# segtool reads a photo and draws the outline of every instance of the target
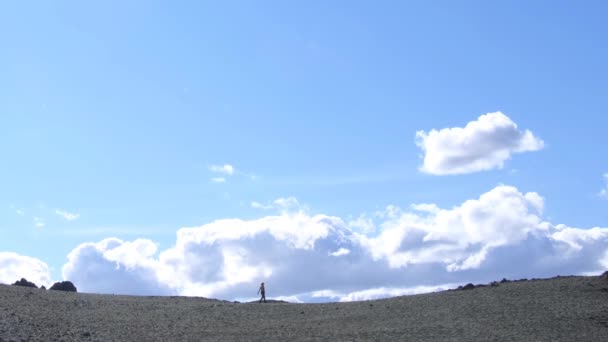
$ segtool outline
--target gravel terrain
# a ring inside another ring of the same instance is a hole
[[[0,285],[0,342],[13,341],[328,341],[608,341],[608,280],[603,277],[559,277],[550,279],[502,283],[497,287],[482,287],[469,290],[451,291],[360,302],[312,304],[266,303],[234,303],[194,297],[145,297],[91,294],[50,291],[14,286]]]

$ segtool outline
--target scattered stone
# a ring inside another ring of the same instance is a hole
[[[72,282],[68,281],[64,281],[62,282],[57,282],[52,285],[50,289],[51,290],[55,290],[69,292],[77,292],[77,289]]]
[[[38,288],[37,287],[34,283],[27,281],[25,278],[21,278],[21,280],[17,281],[11,285],[17,286],[28,287],[34,288]]]

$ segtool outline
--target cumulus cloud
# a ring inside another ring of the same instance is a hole
[[[73,221],[79,218],[80,216],[79,214],[75,213],[71,213],[64,210],[61,210],[59,209],[55,211],[56,214],[62,217],[66,220],[69,221]]]
[[[47,288],[50,284],[50,272],[47,264],[38,259],[32,257],[20,255],[13,252],[0,252],[0,283],[11,284],[20,279],[25,278],[39,286],[45,285]]]
[[[145,239],[137,239],[131,242],[113,238],[108,238],[96,243],[84,243],[78,246],[68,254],[68,261],[63,267],[62,274],[64,279],[68,279],[77,285],[80,292],[125,294],[140,295],[166,295],[177,293],[167,286],[166,281],[159,280],[158,275],[162,273],[163,267],[154,257],[157,251],[157,245],[152,241]]]
[[[547,222],[542,217],[544,199],[535,192],[523,193],[514,187],[501,185],[475,198],[448,209],[432,204],[415,204],[404,209],[396,206],[389,206],[373,215],[374,234],[352,230],[350,224],[338,217],[320,214],[313,215],[299,208],[252,220],[222,219],[199,226],[178,229],[175,244],[161,251],[153,241],[141,239],[130,242],[112,238],[95,243],[82,244],[72,251],[63,270],[64,279],[74,279],[86,292],[148,294],[177,294],[232,299],[253,299],[258,284],[263,281],[267,284],[269,297],[296,298],[307,301],[368,299],[403,294],[433,291],[451,284],[470,282],[487,282],[503,278],[543,277],[561,274],[585,274],[603,271],[608,265],[608,228],[581,229]],[[272,202],[284,205],[298,203],[295,199]]]
[[[503,167],[506,160],[510,159],[512,154],[539,150],[544,147],[544,142],[528,130],[523,131],[518,128],[517,124],[501,112],[495,112],[482,115],[476,120],[468,123],[464,128],[460,127],[445,128],[439,130],[433,129],[429,132],[421,131],[416,132],[416,145],[424,152],[423,163],[420,170],[426,173],[437,175],[462,174],[494,169]]]
[[[603,175],[605,183],[605,187],[599,192],[599,196],[604,198],[608,198],[608,173],[606,173]]]

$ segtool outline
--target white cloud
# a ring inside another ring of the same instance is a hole
[[[499,186],[475,198],[445,210],[433,204],[411,205],[412,212],[392,205],[375,214],[374,234],[353,231],[341,218],[327,215],[310,215],[301,210],[281,211],[277,215],[251,220],[229,219],[218,220],[201,226],[179,229],[174,246],[159,251],[153,241],[141,239],[130,242],[111,238],[95,243],[82,244],[72,251],[63,270],[64,279],[73,279],[84,292],[193,295],[228,299],[249,298],[262,280],[266,283],[269,297],[294,297],[300,300],[355,300],[431,291],[452,284],[487,282],[504,278],[542,277],[563,274],[577,274],[597,272],[606,268],[608,251],[608,228],[581,229],[545,222],[542,217],[544,199],[535,192],[523,193],[511,186]],[[288,207],[300,204],[295,198],[284,198],[271,203]]]
[[[462,174],[494,169],[503,167],[505,161],[510,159],[512,154],[539,150],[544,147],[544,142],[528,130],[523,131],[519,129],[515,122],[501,112],[495,112],[482,115],[476,120],[468,123],[464,128],[458,127],[440,129],[440,130],[433,129],[429,132],[421,131],[416,132],[416,144],[424,153],[424,160],[420,170],[426,173],[437,175]]]
[[[11,284],[20,279],[24,278],[31,282],[35,283],[39,287],[43,285],[47,287],[50,285],[50,273],[47,264],[35,258],[21,255],[11,252],[0,252],[0,283]]]
[[[608,198],[608,173],[606,173],[603,175],[605,183],[605,187],[599,192],[599,196],[604,198]]]
[[[209,166],[209,170],[212,172],[227,175],[233,175],[235,171],[234,167],[232,165],[228,164],[223,164],[225,165],[213,165]]]
[[[20,209],[17,209],[16,212],[16,214],[20,216],[24,216],[25,215],[25,211]]]
[[[337,257],[340,256],[348,255],[350,252],[350,250],[346,248],[342,247],[337,250],[337,251],[329,253],[329,255]]]
[[[70,213],[64,210],[63,210],[58,209],[54,212],[58,215],[64,218],[65,220],[69,221],[73,221],[79,218],[80,216],[80,214],[74,213]]]
[[[210,179],[212,180],[211,181],[215,183],[223,183],[227,180],[223,177],[214,177]]]

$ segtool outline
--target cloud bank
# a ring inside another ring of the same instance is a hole
[[[482,115],[476,120],[468,123],[464,128],[460,127],[445,128],[439,130],[433,129],[429,132],[421,131],[416,132],[416,145],[424,152],[423,163],[420,169],[423,172],[435,175],[463,174],[499,168],[503,167],[506,160],[510,159],[512,154],[539,150],[544,147],[544,142],[528,130],[523,131],[518,128],[517,124],[501,112],[495,112]]]
[[[511,186],[500,186],[452,208],[440,208],[433,204],[416,204],[404,209],[393,206],[351,222],[362,224],[365,229],[356,229],[341,218],[322,214],[312,215],[296,205],[296,199],[287,201],[292,205],[276,214],[251,220],[222,219],[196,227],[181,228],[177,231],[175,245],[160,251],[153,241],[142,239],[127,241],[112,238],[93,243],[81,244],[70,253],[63,269],[63,278],[72,280],[85,292],[140,294],[173,294],[243,300],[253,298],[261,281],[267,284],[269,297],[293,298],[301,301],[358,300],[444,289],[467,282],[486,282],[503,278],[546,277],[561,274],[575,274],[599,272],[608,268],[608,228],[581,229],[547,222],[541,218],[545,200],[535,192],[524,193]]]
[[[51,282],[49,269],[47,264],[35,258],[21,255],[11,252],[0,252],[0,283],[11,284],[20,279],[25,278],[39,286],[45,285],[48,288]]]

